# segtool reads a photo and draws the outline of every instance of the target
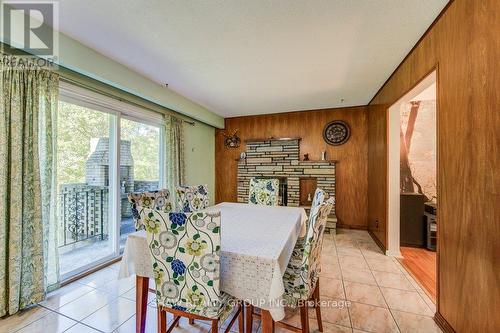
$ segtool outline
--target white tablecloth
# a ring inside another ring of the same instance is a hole
[[[281,320],[284,316],[284,309],[281,298],[284,291],[283,276],[298,236],[305,236],[307,214],[302,208],[290,207],[275,207],[233,203],[221,203],[209,209],[221,210],[221,290],[239,299],[250,301],[255,305],[263,309],[269,310],[274,320]],[[120,277],[128,277],[134,274],[152,278],[153,274],[145,231],[139,231],[128,236],[120,268]]]

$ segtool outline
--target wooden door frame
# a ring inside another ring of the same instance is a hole
[[[386,254],[392,256],[401,256],[400,252],[399,225],[399,212],[397,222],[391,217],[390,212],[391,190],[390,186],[391,178],[390,159],[392,156],[390,153],[390,141],[392,138],[390,135],[390,111],[401,104],[409,94],[428,79],[433,74],[436,85],[436,190],[437,196],[436,203],[438,212],[436,216],[437,222],[436,265],[436,313],[439,313],[439,307],[440,277],[439,271],[440,253],[440,244],[443,238],[438,236],[440,227],[439,218],[439,202],[440,198],[439,179],[440,162],[439,157],[439,145],[440,141],[439,130],[439,102],[440,98],[439,90],[440,86],[439,71],[439,64],[437,63],[413,85],[391,104],[386,110],[386,139],[387,155],[386,160],[387,180],[386,178],[387,186],[386,219],[387,223],[386,232]],[[397,251],[390,247],[391,241],[391,226],[397,224],[397,232],[396,236],[398,244]],[[398,134],[397,138],[398,144],[400,139]],[[397,183],[399,183],[399,174]],[[398,209],[401,209],[397,203]],[[399,150],[397,155],[399,158]],[[399,192],[399,184],[398,189]]]

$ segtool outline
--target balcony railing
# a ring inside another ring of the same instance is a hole
[[[59,203],[59,247],[63,247],[85,241],[93,241],[106,240],[108,237],[108,205],[109,191],[107,186],[88,185],[84,183],[74,183],[60,185],[58,205]],[[124,188],[122,188],[121,199],[121,222],[120,229],[129,229],[128,224],[134,224],[131,220],[131,211]],[[158,189],[158,181],[141,181],[139,180],[134,182],[134,191],[139,192]]]
[[[59,214],[60,224],[59,245],[60,247],[87,240],[103,240],[107,238],[108,208],[108,187],[83,184],[63,184],[60,189],[59,198]]]

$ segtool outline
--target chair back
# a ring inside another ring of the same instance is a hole
[[[325,228],[329,213],[330,213],[335,203],[333,196],[326,201],[321,203],[317,206],[312,208],[311,210],[307,232],[304,242],[304,249],[302,257],[302,269],[305,274],[301,275],[305,278],[304,285],[309,288],[308,294],[313,291],[320,272],[320,261],[323,238]]]
[[[279,179],[261,179],[253,178],[250,180],[249,193],[249,203],[254,204],[272,206],[277,206],[279,202]]]
[[[145,208],[149,208],[156,209],[161,211],[168,212],[172,211],[172,206],[169,189],[160,189],[160,190],[144,192],[134,192],[128,193],[128,200],[131,206],[132,213],[135,223],[135,227],[137,231],[142,227],[142,223],[138,209],[139,206]]]
[[[311,205],[310,214],[311,216],[311,213],[319,208],[320,204],[321,204],[324,202],[326,195],[325,191],[319,188],[317,188],[314,194],[313,200]]]
[[[176,189],[178,200],[179,209],[185,212],[193,212],[197,211],[202,210],[210,206],[210,202],[208,193],[208,189],[207,185],[198,185],[194,186],[177,186]]]
[[[220,272],[220,247],[221,239],[220,228],[221,222],[220,211],[206,212],[164,212],[147,208],[139,209],[144,224],[148,241],[156,288],[157,305],[217,319],[224,293],[221,294],[219,282]]]

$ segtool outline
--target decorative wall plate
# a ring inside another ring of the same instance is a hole
[[[222,132],[223,135],[225,139],[224,140],[225,147],[230,148],[238,148],[240,145],[241,140],[237,135],[238,129],[237,129],[230,133]]]
[[[349,125],[345,122],[340,120],[336,120],[331,122],[326,125],[323,131],[323,137],[325,141],[329,144],[334,146],[341,145],[348,141],[350,134],[350,130]]]

